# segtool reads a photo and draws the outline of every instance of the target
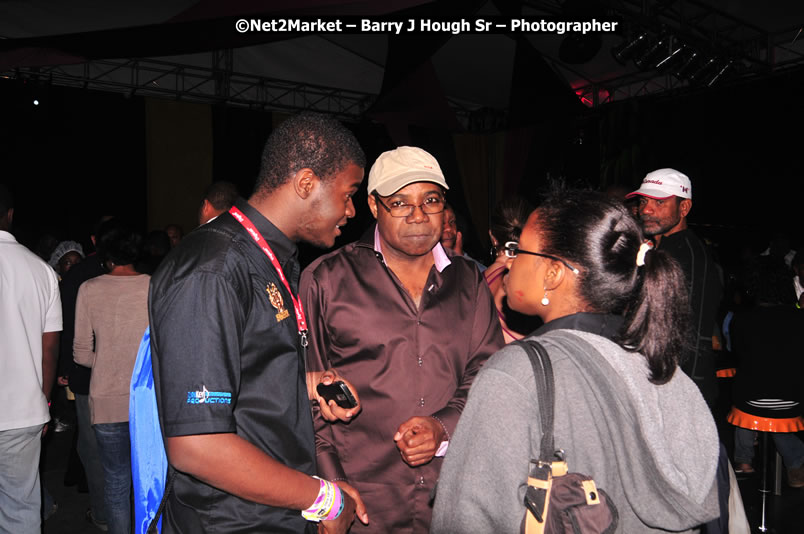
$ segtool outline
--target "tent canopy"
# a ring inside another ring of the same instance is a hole
[[[116,2],[114,11],[98,0],[79,0],[66,4],[55,0],[5,1],[0,32],[0,74],[9,77],[31,77],[53,83],[201,101],[211,101],[277,110],[318,109],[354,119],[365,114],[406,113],[415,121],[441,126],[486,130],[536,120],[543,115],[576,111],[579,101],[591,106],[644,94],[682,89],[694,83],[653,68],[639,68],[632,62],[655,45],[664,57],[685,46],[682,55],[699,52],[691,72],[709,64],[708,80],[727,64],[722,78],[766,75],[804,63],[804,38],[798,40],[796,22],[804,18],[804,3],[782,2],[777,10],[753,2],[586,0],[519,1],[507,0],[398,0],[380,3],[369,0],[230,1],[154,0]],[[239,19],[264,21],[294,19],[358,21],[486,20],[502,21],[506,27],[481,33],[459,32],[371,33],[348,29],[340,33],[238,32],[234,25]],[[511,19],[577,21],[592,18],[617,22],[616,32],[587,35],[511,31]],[[610,53],[644,35],[645,47],[620,63]],[[416,97],[430,100],[426,105],[402,105],[394,94],[417,86]],[[453,119],[434,111],[446,106],[456,115]]]

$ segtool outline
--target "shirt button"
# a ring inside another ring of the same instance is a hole
[[[422,408],[425,404],[425,400],[424,398],[420,398],[419,404]]]
[[[418,483],[419,485],[423,485],[425,484],[425,480],[423,476],[420,476],[419,479]]]
[[[421,320],[417,320],[417,325],[421,325],[422,323],[422,321]]]
[[[422,357],[418,357],[418,365],[421,367],[423,365],[423,361]]]

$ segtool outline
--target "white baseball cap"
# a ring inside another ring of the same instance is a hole
[[[686,175],[672,168],[662,168],[649,173],[645,176],[639,189],[628,194],[625,198],[629,198],[638,195],[656,199],[663,199],[672,196],[677,196],[681,198],[691,199],[691,181]]]
[[[371,194],[376,191],[380,196],[390,196],[409,184],[422,181],[435,183],[440,185],[445,189],[449,189],[437,160],[430,154],[421,148],[406,146],[402,146],[393,150],[382,153],[371,167],[368,179],[368,193]]]

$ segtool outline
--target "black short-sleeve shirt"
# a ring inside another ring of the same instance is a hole
[[[292,299],[265,254],[232,215],[227,213],[193,231],[168,255],[152,278],[149,299],[153,366],[159,414],[166,437],[213,433],[236,433],[285,465],[309,474],[315,474],[314,434]],[[200,482],[192,477],[178,473],[168,500],[163,521],[163,533],[305,532],[308,525],[298,511],[266,506],[247,501]],[[298,291],[299,266],[296,246],[255,209],[242,200],[236,203],[270,244],[294,292]],[[226,449],[215,453],[226,456]]]
[[[695,234],[692,230],[685,229],[663,237],[660,242],[659,249],[669,253],[680,265],[685,275],[691,312],[690,318],[693,337],[688,344],[681,361],[681,369],[696,382],[710,407],[714,405],[718,394],[712,346],[712,337],[714,333],[718,309],[722,296],[721,274],[708,247]]]

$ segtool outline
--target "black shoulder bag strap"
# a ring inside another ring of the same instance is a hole
[[[542,438],[540,446],[540,460],[548,463],[554,460],[555,451],[554,432],[554,415],[555,393],[554,379],[550,357],[547,352],[541,344],[532,340],[522,340],[514,342],[525,350],[531,363],[536,384],[536,391],[539,403]]]
[[[528,356],[533,369],[534,378],[536,383],[536,392],[539,404],[542,437],[540,447],[539,458],[530,462],[535,465],[531,468],[529,477],[547,482],[552,474],[552,463],[556,458],[556,453],[554,439],[554,406],[555,402],[554,379],[550,358],[543,346],[537,342],[524,340],[514,342],[524,349]],[[544,489],[537,489],[529,484],[524,497],[524,504],[540,524],[544,521],[543,515],[549,493]]]
[[[573,525],[573,532],[613,533],[617,527],[618,517],[616,507],[603,490],[597,488],[592,477],[579,473],[568,473],[568,467],[563,450],[556,450],[554,440],[555,382],[550,357],[542,345],[534,341],[527,341],[518,343],[527,353],[533,368],[541,419],[542,436],[538,460],[531,460],[524,503],[528,511],[522,523],[522,533],[542,533],[557,526],[553,520],[548,526],[546,520],[550,514],[556,513],[565,520],[569,518]],[[551,495],[553,491],[562,496],[554,499]],[[583,511],[568,512],[577,508]],[[579,517],[585,518],[579,524]]]

